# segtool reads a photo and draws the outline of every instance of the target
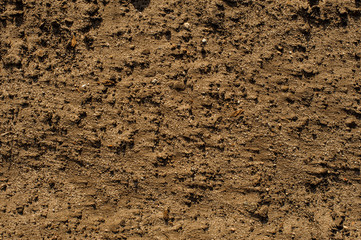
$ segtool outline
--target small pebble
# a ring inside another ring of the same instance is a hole
[[[144,55],[149,55],[150,54],[150,50],[149,49],[145,49],[141,52],[143,56]]]
[[[204,44],[208,42],[207,41],[204,37],[202,40],[202,44],[203,42]]]
[[[181,91],[185,90],[186,87],[184,83],[180,81],[175,81],[171,83],[171,87],[176,90],[179,91]]]

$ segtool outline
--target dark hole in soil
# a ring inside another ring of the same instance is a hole
[[[132,0],[131,2],[135,8],[139,11],[144,11],[145,8],[148,7],[149,3],[150,5],[150,0]]]

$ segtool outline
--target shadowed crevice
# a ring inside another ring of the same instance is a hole
[[[150,3],[150,0],[131,0],[131,2],[135,8],[139,11],[144,11],[146,7],[148,7]]]

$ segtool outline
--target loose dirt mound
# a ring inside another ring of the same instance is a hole
[[[360,239],[361,220],[360,159],[361,77],[360,73],[361,11],[360,1],[313,0],[301,1],[201,0],[197,1],[165,0],[124,1],[114,0],[43,0],[3,0],[0,4],[0,158],[0,235],[2,239],[290,239]]]

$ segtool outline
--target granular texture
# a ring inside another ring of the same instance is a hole
[[[205,239],[361,239],[361,178],[360,174],[361,84],[360,64],[361,54],[361,1],[313,0],[274,1],[266,0],[71,0],[2,0],[0,7],[0,239]]]

